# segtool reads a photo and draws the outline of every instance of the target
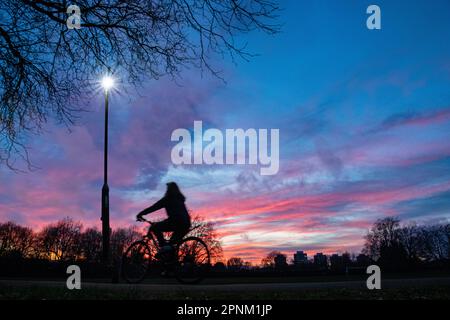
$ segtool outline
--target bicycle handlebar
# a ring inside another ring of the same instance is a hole
[[[153,222],[148,220],[143,217],[140,218],[142,219],[138,219],[135,221],[141,222],[145,222],[149,224],[153,224]]]

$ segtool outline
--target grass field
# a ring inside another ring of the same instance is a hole
[[[361,289],[350,288],[328,289],[308,289],[296,292],[263,291],[265,292],[245,291],[237,293],[233,292],[195,292],[195,294],[184,293],[179,291],[171,293],[160,293],[156,294],[148,291],[137,288],[111,290],[100,288],[90,288],[79,290],[70,291],[64,288],[46,287],[39,286],[17,287],[2,285],[0,287],[0,299],[14,300],[33,299],[57,300],[92,299],[107,300],[111,299],[128,300],[138,299],[155,300],[202,300],[227,299],[250,300],[254,299],[271,300],[314,300],[319,299],[330,300],[363,300],[368,299],[382,300],[439,299],[450,299],[450,286],[443,287],[439,286],[423,288],[402,288],[394,289],[392,288],[372,291]]]
[[[320,282],[310,282],[315,279],[296,283],[282,278],[264,279],[266,283],[259,283],[256,279],[236,279],[232,281],[228,279],[210,279],[208,284],[193,286],[185,286],[173,283],[147,284],[135,285],[92,282],[82,284],[82,290],[67,290],[64,281],[34,281],[0,280],[0,299],[13,300],[31,299],[62,300],[92,299],[107,300],[111,299],[128,300],[138,299],[153,300],[202,300],[229,299],[246,300],[250,299],[263,300],[364,300],[385,300],[450,299],[450,278],[393,279],[385,281],[385,286],[380,290],[368,290],[365,286],[365,282],[353,278],[346,281],[339,279],[330,279]]]

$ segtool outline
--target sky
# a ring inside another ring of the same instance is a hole
[[[375,220],[389,216],[399,217],[403,222],[430,223],[450,222],[450,2],[446,0],[422,1],[375,1],[381,8],[382,30],[366,29],[366,9],[372,2],[360,0],[336,1],[293,1],[281,1],[282,32],[272,37],[258,32],[241,37],[251,51],[260,54],[247,62],[239,59],[235,65],[227,59],[214,62],[223,70],[225,82],[192,69],[184,71],[178,83],[166,78],[144,83],[139,94],[129,95],[119,86],[110,99],[110,133],[109,174],[111,223],[113,227],[136,225],[134,215],[163,196],[166,181],[177,181],[187,198],[187,204],[192,213],[215,223],[223,245],[225,258],[237,256],[257,264],[270,251],[279,250],[291,257],[296,250],[305,250],[310,256],[317,252],[330,253],[359,252],[364,242],[363,237]],[[38,229],[44,225],[68,216],[89,226],[100,226],[100,199],[103,180],[103,104],[101,94],[85,103],[86,110],[70,130],[52,121],[41,135],[27,138],[34,171],[17,173],[0,166],[0,221],[12,221]],[[178,128],[192,130],[195,120],[202,121],[205,128],[280,129],[280,157],[278,174],[270,176],[260,176],[259,167],[252,165],[172,165],[171,151],[176,143],[171,140],[171,133]],[[164,219],[164,212],[159,212],[152,219]]]

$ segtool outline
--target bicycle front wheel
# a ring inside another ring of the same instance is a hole
[[[123,255],[122,260],[122,275],[125,280],[129,283],[138,283],[142,281],[145,277],[149,268],[152,257],[152,253],[149,247],[145,241],[137,241],[130,245]]]
[[[182,240],[177,249],[177,263],[175,273],[176,278],[181,282],[192,284],[200,282],[202,280],[209,269],[210,265],[210,253],[208,248],[204,241],[196,237],[189,237]]]

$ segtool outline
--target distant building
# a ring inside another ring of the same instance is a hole
[[[287,260],[285,255],[283,254],[277,254],[274,259],[275,264],[275,268],[283,268],[287,266]]]
[[[214,265],[213,269],[218,272],[224,272],[226,271],[226,267],[224,263],[222,262],[218,262]]]
[[[330,257],[330,264],[332,269],[342,269],[344,265],[343,261],[343,257],[337,254],[332,254]]]
[[[368,266],[370,263],[371,262],[369,257],[366,255],[361,253],[357,256],[356,261],[359,266]]]
[[[297,251],[294,255],[294,264],[298,265],[299,264],[306,264],[308,262],[307,253],[303,251]]]
[[[342,258],[343,262],[342,260],[344,266],[350,266],[352,262],[351,256],[350,253],[346,252],[342,254]]]
[[[325,269],[328,265],[328,261],[327,256],[322,253],[316,253],[314,256],[314,264],[319,267],[325,267]]]

